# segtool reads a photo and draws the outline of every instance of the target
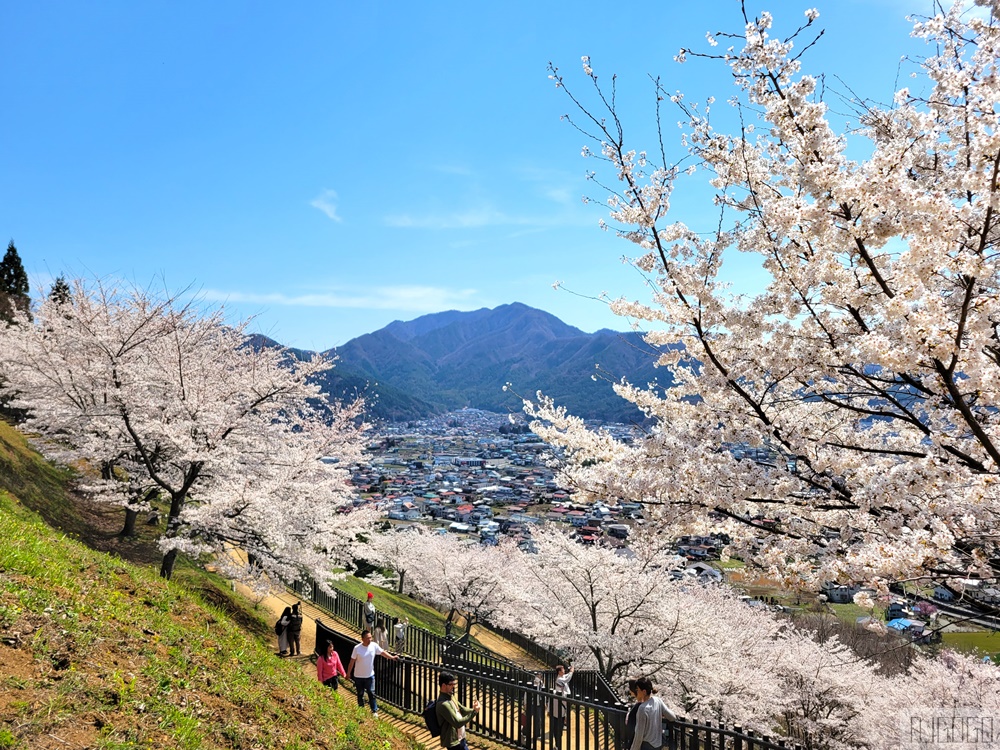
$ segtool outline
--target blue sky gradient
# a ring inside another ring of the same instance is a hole
[[[289,345],[323,350],[397,320],[446,309],[474,309],[518,301],[548,310],[584,330],[627,327],[600,303],[551,288],[556,279],[581,295],[617,294],[644,297],[640,278],[618,260],[632,247],[597,228],[603,207],[581,203],[581,196],[605,197],[583,177],[594,164],[579,158],[584,139],[559,118],[571,105],[547,78],[546,64],[553,60],[581,92],[580,56],[589,55],[603,81],[618,73],[620,100],[637,148],[653,147],[651,72],[698,102],[713,94],[721,103],[733,93],[727,68],[708,61],[672,62],[680,46],[706,49],[705,32],[740,29],[739,1],[603,3],[301,2],[54,2],[4,3],[0,15],[5,38],[0,88],[6,112],[0,123],[0,231],[15,240],[36,292],[57,276],[119,277],[175,291],[189,287],[211,303],[224,302],[236,319],[256,315],[253,327]],[[926,53],[909,35],[905,14],[928,12],[929,0],[828,0],[816,3],[827,35],[806,57],[806,70],[828,73],[827,88],[846,91],[838,76],[860,94],[890,101],[901,55]],[[698,177],[675,196],[675,216],[693,226],[711,228],[716,216]],[[781,31],[800,25],[807,2],[747,0],[750,11],[771,10]],[[740,262],[731,273],[738,287],[752,290],[762,279],[752,263]],[[679,133],[668,114],[667,144],[679,158]]]

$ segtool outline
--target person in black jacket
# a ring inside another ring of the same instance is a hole
[[[636,713],[640,703],[636,699],[637,679],[633,678],[627,681],[627,688],[632,701],[626,713],[623,737],[623,742],[619,745],[624,750],[629,750],[634,740],[636,728]]]
[[[288,636],[288,643],[290,651],[290,655],[301,655],[301,651],[300,638],[303,620],[300,610],[300,602],[296,602],[292,607],[290,616],[290,620],[287,626]]]

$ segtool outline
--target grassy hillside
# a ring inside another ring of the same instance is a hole
[[[374,588],[366,581],[350,575],[336,583],[336,588],[363,601],[370,590],[375,594],[375,605],[379,613],[390,618],[408,618],[411,625],[418,626],[440,635],[445,634],[445,617],[439,611],[408,596],[398,594],[394,591],[380,588]]]
[[[94,550],[56,530],[18,499],[22,498],[71,527],[85,523],[61,489],[62,476],[39,460],[9,428],[0,427],[0,485],[18,493],[0,490],[0,750],[15,748],[323,748],[407,750],[410,741],[317,683],[309,665],[275,658],[269,645],[274,635],[248,603],[234,596],[224,584],[194,569],[186,569],[170,584],[158,578],[155,567],[136,565]]]

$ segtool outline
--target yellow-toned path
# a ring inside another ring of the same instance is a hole
[[[309,602],[301,599],[289,592],[281,592],[264,598],[258,606],[269,612],[272,621],[276,620],[284,609],[300,601],[300,610],[303,616],[303,627],[301,635],[301,655],[287,658],[290,661],[298,663],[315,678],[315,667],[310,658],[315,649],[315,620],[319,619],[332,628],[360,639],[360,630],[346,625]],[[441,747],[438,740],[431,737],[419,715],[407,713],[383,704],[378,719],[393,725],[420,745],[432,749]],[[507,658],[518,657],[533,663],[530,657],[505,640],[474,625],[473,634],[475,638],[492,649],[493,642],[480,637],[481,633],[490,636],[510,654],[495,650]],[[477,736],[474,743],[477,750],[500,750],[505,747]],[[342,684],[339,692],[345,700],[354,701],[353,691]],[[236,589],[252,600],[258,598],[247,588],[237,583]],[[277,654],[277,636],[273,645]]]

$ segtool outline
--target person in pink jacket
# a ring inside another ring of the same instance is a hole
[[[327,642],[325,649],[325,654],[319,656],[317,660],[317,674],[318,680],[327,686],[337,690],[339,686],[338,680],[338,676],[347,677],[346,672],[332,642]]]

